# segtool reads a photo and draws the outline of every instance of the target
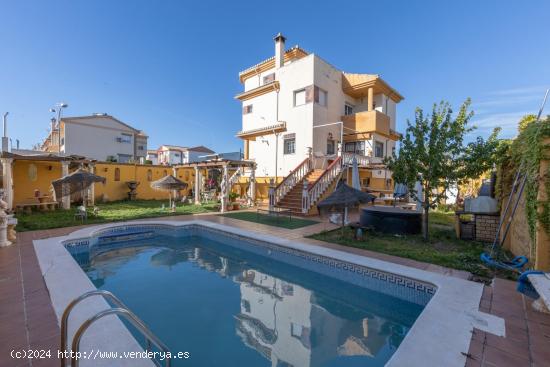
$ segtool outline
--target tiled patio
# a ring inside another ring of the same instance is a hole
[[[59,346],[59,329],[46,286],[43,280],[31,240],[66,235],[80,227],[72,227],[50,230],[29,232],[18,234],[18,244],[0,250],[0,366],[59,366],[56,354]],[[515,291],[515,283],[508,281],[497,279],[491,287],[486,287],[480,306],[481,310],[502,317],[506,320],[506,338],[501,338],[478,331],[474,332],[467,366],[550,366],[550,315],[538,313],[532,309],[530,301]],[[325,230],[335,229],[335,225],[325,222],[293,230],[274,227],[207,214],[198,216],[185,216],[162,218],[162,220],[184,221],[200,217],[201,220],[208,220],[265,234],[269,234],[290,239],[299,239],[303,242],[345,251],[447,275],[463,278],[467,277],[467,273],[420,262],[359,249],[350,248],[309,239],[302,237]],[[51,359],[15,360],[9,355],[13,349],[44,349],[51,350],[53,354]]]
[[[483,296],[480,305],[480,310],[504,318],[506,329],[506,337],[499,337],[475,330],[469,351],[470,357],[466,366],[507,367],[505,366],[530,366],[535,367],[550,366],[550,315],[535,311],[532,307],[533,300],[517,292],[515,282],[499,279],[495,279],[492,287],[485,287]]]

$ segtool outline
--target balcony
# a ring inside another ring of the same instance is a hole
[[[370,139],[372,134],[376,133],[380,135],[385,136],[393,140],[398,140],[400,135],[396,132],[390,129],[390,118],[385,114],[375,110],[371,111],[359,112],[351,115],[341,116],[344,126],[344,141],[350,141]]]

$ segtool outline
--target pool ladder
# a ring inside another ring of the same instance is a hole
[[[109,291],[101,290],[95,290],[83,294],[70,302],[63,312],[61,323],[61,341],[60,350],[63,352],[67,351],[68,325],[68,320],[71,312],[76,305],[85,299],[94,296],[102,296],[104,299],[109,300],[116,305],[116,308],[110,308],[99,312],[82,323],[76,332],[73,338],[71,352],[71,361],[69,366],[74,367],[79,367],[79,359],[75,358],[79,351],[81,338],[87,329],[96,321],[108,315],[115,315],[122,316],[134,326],[146,339],[147,346],[146,350],[150,350],[152,344],[162,351],[166,357],[169,351],[168,347],[155,335],[152,332],[122,301]],[[67,359],[64,355],[61,359],[61,367],[67,367]],[[165,367],[171,367],[171,361],[167,356],[165,359]],[[160,367],[158,360],[152,359],[153,363]]]

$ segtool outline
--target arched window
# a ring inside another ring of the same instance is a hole
[[[147,179],[148,181],[152,181],[153,173],[152,175],[152,171],[153,170],[149,169],[147,171]]]
[[[166,176],[167,176],[167,170],[163,170],[163,177]]]
[[[115,168],[114,175],[114,181],[120,181],[120,168]]]

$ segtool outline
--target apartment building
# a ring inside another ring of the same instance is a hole
[[[101,161],[115,161],[123,163],[144,160],[146,156],[148,136],[143,132],[107,114],[103,113],[86,116],[70,117],[61,118],[60,123],[56,123],[53,118],[49,135],[42,144],[41,151],[60,153],[66,155],[77,155]]]
[[[163,145],[158,148],[157,153],[158,164],[171,165],[179,164],[183,164],[205,160],[204,156],[215,153],[215,152],[208,148],[203,146],[187,147],[171,145]]]

